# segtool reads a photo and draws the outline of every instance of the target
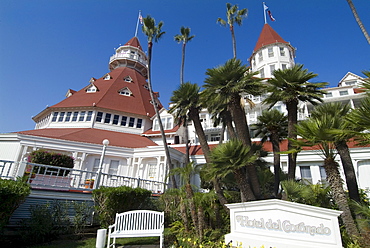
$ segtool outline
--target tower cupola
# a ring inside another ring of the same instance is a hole
[[[259,71],[259,76],[262,78],[271,78],[274,70],[290,68],[295,64],[294,60],[295,54],[295,49],[287,42],[275,31],[272,28],[269,24],[265,24],[262,30],[251,57],[249,59],[250,64],[253,72]]]
[[[138,72],[145,77],[147,77],[147,68],[148,62],[147,57],[142,48],[137,37],[134,37],[128,41],[125,45],[119,47],[114,55],[110,57],[109,68],[111,71],[119,67],[126,67],[134,69]]]

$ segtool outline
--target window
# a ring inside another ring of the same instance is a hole
[[[130,76],[126,76],[124,79],[125,82],[132,82],[132,78]]]
[[[149,167],[148,170],[148,177],[150,178],[154,178],[156,175],[156,171],[157,167],[156,164],[149,164],[148,167]]]
[[[262,52],[261,50],[258,54],[258,58],[260,62],[261,61],[263,60]]]
[[[275,70],[275,64],[271,65],[270,66],[270,73],[272,74]]]
[[[96,117],[96,121],[99,122],[103,121],[102,120],[103,112],[98,112]]]
[[[153,131],[159,130],[159,126],[158,119],[155,119],[154,122],[153,127]]]
[[[108,74],[106,74],[104,78],[104,80],[110,80],[111,78],[112,77]]]
[[[118,173],[119,161],[117,160],[111,160],[110,162],[109,171],[108,173],[112,175],[118,175]]]
[[[91,121],[92,117],[92,115],[93,111],[88,111],[86,119],[86,121]]]
[[[110,123],[111,115],[110,113],[106,113],[104,121],[104,123],[108,123],[109,124]]]
[[[274,55],[273,48],[271,47],[269,48],[268,49],[268,57],[274,57]]]
[[[210,140],[211,139],[210,141],[219,141],[220,139],[220,134],[211,134]]]
[[[328,98],[331,97],[333,97],[333,96],[332,92],[329,92],[324,95]]]
[[[121,122],[121,126],[126,126],[127,124],[127,117],[126,116],[122,116]]]
[[[324,166],[319,166],[320,172],[321,182],[326,182],[326,176],[327,178],[326,173]]]
[[[84,121],[85,117],[85,115],[86,111],[82,111],[80,112],[79,121]]]
[[[97,172],[99,168],[100,159],[98,158],[97,157],[94,161],[93,170],[93,172]]]
[[[343,96],[348,95],[348,91],[346,90],[342,91],[339,91],[340,96]]]
[[[168,129],[166,130],[171,129],[172,129],[172,117],[167,117],[166,120],[165,125],[165,129]]]
[[[252,61],[253,66],[257,65],[256,64],[254,57]]]
[[[78,116],[78,112],[73,112],[72,122],[73,121],[77,121]]]
[[[262,78],[264,78],[265,77],[264,68],[263,68],[259,70],[260,76]]]
[[[300,166],[301,177],[302,181],[303,179],[308,181],[312,183],[312,178],[310,168],[310,166]]]
[[[58,122],[63,122],[64,118],[65,112],[60,112],[60,113],[59,117]]]
[[[283,70],[287,69],[287,65],[286,64],[282,64],[282,70]]]
[[[72,114],[72,112],[67,112],[66,119],[65,117],[65,122],[69,122]]]
[[[58,115],[59,112],[55,112],[53,113],[52,122],[56,122]]]
[[[86,91],[88,93],[93,93],[97,91],[97,88],[96,87],[92,85],[91,87],[90,85],[89,89],[88,87]]]
[[[280,47],[279,50],[280,48],[280,56],[285,56],[285,52],[284,47]]]
[[[129,127],[134,127],[135,119],[135,118],[130,117],[129,120]]]
[[[136,128],[141,128],[142,126],[142,119],[138,119],[137,121]]]
[[[113,124],[116,125],[119,123],[119,115],[114,115],[113,120]]]
[[[351,85],[355,85],[356,83],[356,81],[349,81],[345,83],[346,85],[350,86]]]
[[[122,89],[119,91],[119,93],[120,95],[129,96],[133,95],[132,94],[132,93],[127,87]]]

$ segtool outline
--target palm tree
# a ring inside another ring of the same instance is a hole
[[[205,79],[204,90],[204,94],[214,96],[214,102],[218,102],[219,106],[225,106],[231,114],[235,127],[236,135],[246,146],[251,147],[251,139],[248,125],[241,95],[246,94],[257,95],[261,94],[263,88],[260,78],[255,77],[256,73],[251,72],[239,59],[229,59],[224,65],[211,69],[207,69],[206,75],[209,76]],[[261,194],[256,169],[254,165],[247,166],[248,175],[250,179],[251,186],[256,197],[259,198]]]
[[[158,42],[164,34],[165,32],[161,31],[164,22],[160,21],[157,26],[155,23],[155,19],[148,15],[147,17],[143,18],[143,24],[142,29],[143,33],[147,36],[148,46],[148,86],[151,98],[152,103],[157,117],[160,130],[165,151],[166,159],[166,163],[167,169],[171,170],[173,168],[170,154],[166,138],[162,121],[160,117],[160,113],[157,105],[158,101],[155,94],[154,94],[151,82],[151,67],[152,53],[153,41]],[[177,188],[176,182],[174,177],[171,177],[172,187]]]
[[[277,197],[279,189],[280,183],[280,143],[282,139],[287,137],[287,117],[282,113],[276,109],[273,109],[269,111],[263,111],[261,115],[258,118],[258,123],[252,125],[252,129],[256,132],[256,137],[261,137],[262,144],[268,140],[271,142],[273,150],[274,158],[274,196]]]
[[[193,35],[190,36],[190,28],[188,27],[184,27],[182,26],[180,30],[181,35],[179,34],[175,35],[174,38],[178,43],[181,43],[182,41],[182,60],[180,74],[180,83],[184,83],[184,71],[185,53],[185,49],[188,42],[192,40],[195,36]]]
[[[327,85],[327,83],[311,83],[307,81],[314,78],[318,75],[310,72],[306,69],[303,69],[303,65],[297,64],[292,67],[283,70],[279,69],[273,72],[273,78],[269,79],[267,91],[270,93],[264,101],[265,104],[270,104],[270,107],[274,106],[277,102],[281,101],[286,105],[288,120],[288,148],[289,150],[293,149],[292,140],[298,139],[295,128],[298,119],[297,115],[298,105],[299,101],[307,102],[307,101],[314,105],[322,101],[321,98],[325,92],[319,89]],[[288,154],[288,179],[295,179],[296,163],[296,153]]]
[[[232,39],[233,51],[233,55],[235,59],[236,57],[236,41],[234,31],[234,23],[235,23],[241,27],[243,19],[247,17],[248,10],[246,8],[239,10],[238,9],[238,5],[231,5],[230,3],[226,3],[226,16],[227,20],[223,20],[222,18],[217,18],[217,23],[219,23],[223,26],[224,26],[228,25],[231,33]]]
[[[194,35],[190,36],[190,28],[186,27],[186,28],[182,26],[180,30],[181,35],[179,34],[175,35],[174,38],[178,43],[183,43],[182,46],[182,58],[180,74],[180,83],[183,84],[184,82],[184,72],[185,52],[186,44],[190,41],[195,37]],[[183,122],[182,123],[184,127],[185,131],[185,137],[184,137],[186,144],[185,142],[186,148],[186,159],[185,164],[189,163],[190,162],[189,153],[189,148],[188,127],[186,118],[179,121]]]
[[[241,198],[242,202],[254,200],[256,199],[254,194],[250,185],[246,180],[243,170],[247,164],[251,164],[257,160],[257,156],[251,154],[251,148],[243,144],[241,140],[236,139],[232,139],[225,143],[219,145],[212,150],[211,155],[212,163],[212,167],[214,174],[218,174],[219,177],[225,177],[232,172],[237,182],[241,192]]]
[[[173,104],[168,113],[173,113],[176,119],[185,118],[190,121],[192,121],[199,139],[200,145],[204,154],[205,159],[207,163],[211,162],[210,155],[209,157],[210,151],[205,133],[200,120],[199,113],[202,107],[199,98],[199,94],[200,88],[197,84],[193,84],[189,82],[180,85],[178,89],[174,91],[170,99]],[[224,195],[223,196],[223,191],[218,182],[215,178],[213,182],[216,192],[222,205],[224,206],[228,203]]]
[[[352,1],[353,0],[346,0],[349,5],[349,7],[350,7],[356,21],[365,37],[368,43],[370,44],[370,37],[365,28],[362,22]]]
[[[356,128],[349,122],[342,118],[349,114],[350,108],[348,105],[344,105],[340,103],[328,103],[316,107],[314,111],[311,113],[311,117],[319,119],[324,115],[332,119],[331,122],[332,126],[327,130],[328,134],[334,130],[332,137],[335,147],[339,154],[342,162],[343,167],[346,180],[347,187],[349,192],[349,197],[356,202],[360,202],[360,198],[358,185],[355,172],[347,142],[350,138],[354,138],[351,132],[347,132],[348,130],[351,131]]]
[[[195,175],[199,173],[199,166],[194,165],[194,162],[190,162],[183,167],[179,167],[175,168],[170,171],[170,175],[180,175],[183,181],[185,189],[186,197],[189,203],[189,207],[192,219],[195,228],[198,232],[198,218],[197,211],[194,200],[194,194],[191,183],[191,178]]]
[[[343,183],[338,169],[339,165],[335,160],[336,155],[334,142],[332,140],[332,134],[326,131],[332,126],[332,118],[327,115],[323,115],[320,119],[316,118],[311,118],[301,122],[297,126],[297,133],[301,136],[303,140],[296,140],[296,144],[303,146],[317,146],[324,159],[324,166],[327,177],[327,180],[331,188],[333,198],[338,207],[342,212],[341,216],[347,232],[355,241],[360,236],[354,220],[351,213],[346,195],[343,188]]]

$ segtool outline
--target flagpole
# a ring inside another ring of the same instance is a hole
[[[266,7],[265,2],[263,2],[264,16],[264,24],[267,24],[266,13],[267,5]]]
[[[140,9],[137,21],[135,33],[135,37],[137,37],[138,32],[138,28],[141,14],[141,10]]]

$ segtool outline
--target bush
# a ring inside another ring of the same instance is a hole
[[[13,213],[30,193],[30,187],[25,181],[20,178],[16,181],[10,180],[0,179],[0,233],[4,226],[8,223],[9,219]]]
[[[33,151],[28,158],[29,162],[39,164],[56,166],[68,168],[73,168],[74,166],[74,158],[70,156],[54,152],[50,152],[45,150],[40,149],[40,150]]]
[[[39,204],[31,206],[30,209],[31,217],[28,219],[23,219],[21,223],[22,229],[21,233],[22,235],[22,239],[27,243],[34,244],[41,243],[49,241],[56,239],[59,235],[68,233],[70,225],[71,224],[67,214],[68,204],[67,202],[63,202],[58,200],[54,200],[53,202],[45,204]]]
[[[151,201],[151,192],[145,189],[139,188],[132,188],[125,186],[124,186],[114,188],[110,187],[102,187],[93,191],[92,195],[95,202],[95,207],[100,221],[100,225],[105,228],[114,223],[115,214],[127,211],[141,209],[153,209],[154,206]]]

